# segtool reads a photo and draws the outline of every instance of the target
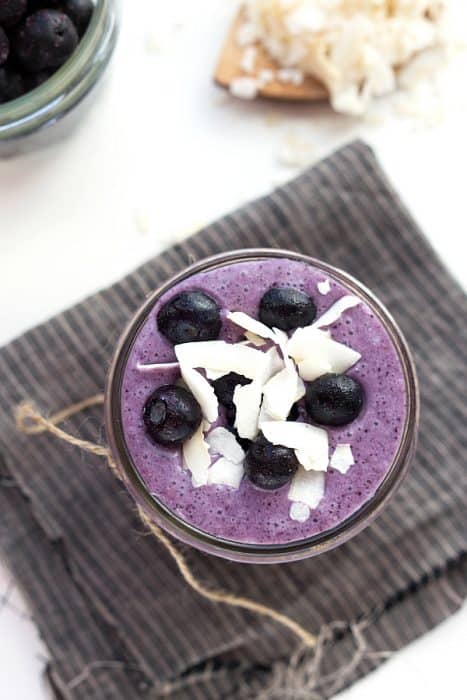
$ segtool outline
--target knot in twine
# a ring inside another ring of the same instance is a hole
[[[268,606],[245,597],[225,591],[212,589],[203,584],[195,575],[191,569],[184,555],[174,543],[138,505],[138,513],[141,520],[151,534],[155,536],[171,556],[186,583],[201,596],[213,602],[244,609],[270,619],[281,625],[298,637],[305,648],[315,649],[318,638],[290,617]],[[87,409],[104,403],[104,394],[99,394],[72,405],[48,418],[42,415],[31,402],[26,402],[17,407],[15,411],[15,417],[17,428],[23,433],[30,435],[37,435],[43,433],[49,433],[65,443],[72,445],[85,452],[105,458],[111,471],[120,480],[124,480],[110,452],[109,448],[74,436],[60,428],[59,424],[76,414]]]

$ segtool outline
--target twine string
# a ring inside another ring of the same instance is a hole
[[[288,616],[266,605],[236,594],[221,590],[212,589],[203,584],[196,576],[189,565],[184,555],[167,535],[149,517],[139,506],[138,513],[140,518],[146,527],[158,540],[165,548],[175,562],[182,577],[188,585],[200,595],[212,602],[223,604],[233,607],[237,607],[270,619],[286,628],[301,640],[303,646],[312,650],[316,647],[317,640],[315,636],[300,624]],[[35,435],[43,433],[49,433],[64,442],[94,455],[104,457],[113,473],[121,480],[122,477],[108,447],[78,438],[63,430],[58,425],[65,420],[88,408],[103,404],[104,400],[103,394],[99,394],[72,405],[48,418],[42,415],[30,402],[26,402],[17,407],[15,414],[17,429],[28,435]]]

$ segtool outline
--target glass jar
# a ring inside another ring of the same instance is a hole
[[[83,101],[105,71],[114,50],[118,33],[118,0],[96,0],[94,12],[89,26],[72,56],[61,68],[39,87],[16,99],[0,105],[0,155],[5,156],[40,145],[62,135],[79,119],[87,104],[88,100]],[[43,132],[44,128],[59,122],[72,111],[75,119],[67,118],[61,129],[56,127],[51,131]]]
[[[203,551],[235,561],[254,563],[275,563],[295,561],[318,554],[338,546],[358,533],[378,515],[393,495],[407,472],[415,449],[418,425],[418,389],[415,368],[408,346],[399,328],[387,310],[371,292],[351,276],[325,263],[298,253],[274,249],[250,249],[216,255],[195,264],[169,280],[152,294],[136,314],[124,332],[117,347],[108,377],[105,395],[105,412],[106,430],[110,449],[125,484],[137,503],[154,522],[178,539]],[[356,512],[333,528],[304,540],[277,545],[261,545],[228,541],[200,530],[182,520],[154,496],[150,494],[135,467],[125,441],[122,425],[121,406],[120,400],[124,370],[135,339],[146,318],[159,298],[181,282],[196,274],[235,263],[250,260],[262,260],[271,258],[284,258],[306,263],[333,277],[366,303],[383,324],[398,354],[405,379],[407,410],[399,448],[382,482],[373,496]]]

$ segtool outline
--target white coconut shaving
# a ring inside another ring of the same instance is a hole
[[[297,502],[293,502],[290,508],[289,514],[291,519],[298,522],[302,523],[306,522],[309,518],[311,514],[310,508],[306,504]]]
[[[182,378],[189,389],[200,405],[204,418],[210,423],[216,422],[218,415],[218,401],[213,388],[206,378],[202,376],[199,372],[181,361],[180,366],[180,370]]]
[[[238,312],[231,312],[227,313],[227,318],[235,324],[247,331],[265,339],[269,339],[277,343],[277,337],[273,330],[264,324],[245,313],[236,311]]]
[[[322,281],[317,284],[317,288],[320,294],[323,295],[327,295],[331,290],[331,284],[329,279],[325,279],[327,280]]]
[[[360,304],[361,300],[357,297],[352,295],[345,295],[337,301],[320,317],[311,325],[316,328],[322,328],[331,325],[340,319],[344,312]]]
[[[234,392],[233,401],[236,408],[236,415],[235,426],[240,437],[253,440],[258,434],[259,430],[258,426],[259,416],[262,398],[262,391],[263,385],[257,382],[252,382],[251,384],[243,386],[237,386]]]
[[[206,438],[210,451],[214,454],[220,455],[233,463],[238,464],[242,462],[245,457],[245,452],[232,433],[224,427],[217,427],[208,434]]]
[[[335,449],[331,458],[330,465],[333,468],[337,470],[342,474],[346,474],[350,468],[355,462],[354,458],[350,444],[338,444]]]
[[[254,379],[266,371],[270,361],[267,354],[241,343],[231,344],[221,341],[203,341],[176,345],[174,349],[178,360],[186,366],[208,370],[214,370],[226,373],[235,372],[250,379]]]
[[[246,0],[249,34],[259,39],[268,52],[279,64],[288,82],[296,84],[300,76],[311,75],[327,86],[334,109],[351,114],[363,114],[377,98],[396,89],[398,70],[407,66],[422,53],[446,42],[444,16],[447,3],[441,0],[320,0]],[[290,71],[295,71],[296,78],[292,79]]]
[[[137,363],[136,367],[138,371],[147,372],[149,373],[158,370],[175,370],[179,368],[179,362],[172,362],[170,363],[162,363],[158,364],[154,363],[149,364]]]
[[[260,424],[260,428],[267,440],[275,445],[280,445],[294,450],[298,460],[303,466],[305,470],[325,471],[328,467],[329,459],[328,434],[324,429],[305,423],[286,421],[265,421]]]
[[[265,409],[272,418],[279,421],[285,421],[290,413],[292,407],[297,400],[297,395],[299,395],[301,390],[299,383],[300,379],[295,368],[292,363],[292,366],[287,366],[275,375],[265,384],[263,392],[264,398],[263,398]]]
[[[325,476],[323,472],[307,471],[303,468],[299,468],[292,480],[289,490],[288,499],[295,502],[304,504],[313,510],[318,506],[324,495],[325,487]]]
[[[243,77],[237,77],[230,81],[229,88],[230,93],[235,97],[246,100],[253,100],[257,95],[259,87],[260,87],[259,82],[256,78],[245,76]]]
[[[243,52],[240,65],[243,71],[250,74],[254,72],[257,54],[257,48],[253,46],[248,46]]]
[[[203,425],[196,432],[190,439],[184,443],[182,448],[183,454],[184,465],[191,473],[193,486],[197,488],[204,486],[208,483],[208,472],[211,462],[211,458],[209,452],[208,445],[204,438]]]
[[[208,484],[226,485],[238,490],[244,474],[244,469],[242,464],[233,462],[226,458],[222,457],[216,461],[208,471]]]
[[[266,340],[257,335],[256,334],[249,331],[245,331],[244,335],[248,342],[256,347],[261,347],[265,345],[266,344]]]
[[[298,371],[301,378],[305,381],[313,381],[324,374],[331,372],[338,374],[344,373],[358,362],[361,358],[361,354],[349,347],[332,339],[328,334],[317,329],[312,325],[295,331],[287,346],[287,352],[298,364]]]

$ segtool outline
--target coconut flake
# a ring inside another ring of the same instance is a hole
[[[255,66],[257,53],[257,48],[254,46],[248,46],[243,52],[240,65],[243,71],[247,73],[254,73]]]
[[[325,477],[323,472],[306,471],[302,468],[299,468],[292,480],[289,490],[288,497],[289,500],[307,505],[312,510],[317,507],[324,495],[325,487]]]
[[[200,405],[204,418],[211,423],[216,421],[218,417],[218,401],[213,388],[206,379],[196,370],[181,362],[180,369],[182,378]]]
[[[258,77],[260,84],[262,87],[274,81],[275,75],[274,71],[270,69],[261,69],[258,73]]]
[[[217,427],[207,435],[206,439],[210,449],[215,454],[217,454],[236,464],[241,463],[245,457],[245,453],[241,446],[238,442],[235,437],[230,431],[223,427]]]
[[[276,420],[285,421],[287,418],[293,405],[297,400],[296,396],[300,393],[299,384],[299,378],[294,367],[286,367],[271,378],[264,387],[264,404],[266,412]]]
[[[293,502],[290,508],[289,514],[291,519],[295,521],[303,523],[309,519],[311,512],[310,508],[306,504],[298,502]]]
[[[219,370],[205,369],[206,376],[208,380],[214,381],[228,374],[228,372],[223,370]]]
[[[271,341],[277,342],[276,335],[273,330],[264,324],[245,313],[236,311],[238,312],[231,312],[227,313],[227,318],[231,321],[245,330],[263,338],[273,340]]]
[[[320,294],[325,295],[327,295],[331,290],[331,286],[330,281],[331,280],[327,279],[317,284],[317,288]]]
[[[358,297],[351,295],[345,295],[336,302],[316,321],[311,326],[315,328],[320,328],[331,325],[337,321],[345,311],[356,306],[362,302]]]
[[[279,82],[286,84],[291,84],[297,86],[302,84],[304,80],[304,74],[302,70],[296,68],[290,67],[282,68],[277,71],[277,78]]]
[[[235,427],[240,437],[253,440],[258,435],[258,425],[260,409],[262,397],[262,385],[255,381],[248,385],[236,387],[234,392],[233,401],[236,408],[236,414]]]
[[[297,458],[303,465],[306,470],[326,470],[328,465],[328,435],[326,430],[305,423],[282,421],[265,421],[260,423],[260,428],[268,441],[275,445],[280,445],[296,451]]]
[[[208,482],[208,472],[211,461],[207,444],[204,439],[203,426],[202,425],[190,439],[184,443],[182,448],[185,467],[191,472],[192,478],[192,485],[196,488],[206,485]]]
[[[136,370],[144,372],[150,372],[158,370],[174,370],[179,368],[179,362],[172,362],[170,363],[162,363],[158,364],[154,363],[150,364],[146,364],[138,363],[136,366]]]
[[[223,457],[222,457],[208,470],[208,483],[212,484],[226,485],[238,490],[244,474],[243,464],[233,462]]]
[[[240,99],[251,100],[255,98],[257,94],[259,86],[259,82],[256,78],[244,76],[246,77],[237,77],[231,80],[229,86],[229,90],[232,95]]]
[[[252,380],[266,370],[270,361],[267,354],[243,344],[230,344],[223,341],[204,341],[177,345],[174,349],[179,362],[193,368],[200,368],[221,371],[225,374],[235,372]]]
[[[257,347],[261,347],[265,345],[267,341],[254,333],[246,330],[244,334],[248,342]]]
[[[318,329],[313,325],[297,329],[287,344],[287,352],[298,364],[298,370],[301,378],[306,381],[311,381],[329,372],[342,373],[346,371],[360,360],[361,354],[347,346],[332,339],[329,334]]]
[[[350,444],[338,444],[335,449],[330,462],[330,466],[339,471],[340,473],[345,474],[355,462]]]

